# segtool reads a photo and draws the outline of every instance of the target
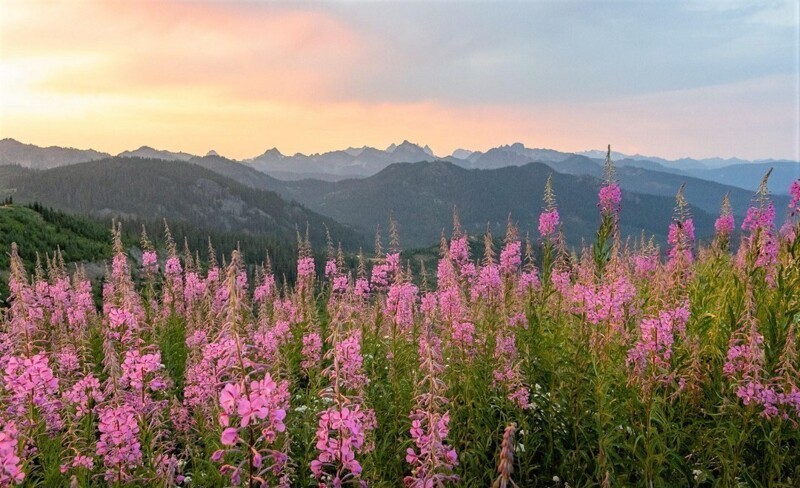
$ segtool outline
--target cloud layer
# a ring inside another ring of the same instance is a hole
[[[798,53],[799,15],[797,2],[651,2],[411,3],[357,2],[314,4],[241,2],[4,2],[0,3],[0,135],[36,143],[81,146],[116,152],[140,144],[197,152],[214,149],[234,157],[249,157],[277,144],[284,152],[319,151],[351,145],[384,145],[405,138],[430,144],[438,154],[464,145],[477,150],[512,141],[565,150],[600,148],[610,141],[617,149],[669,156],[775,157],[800,159],[798,115]]]

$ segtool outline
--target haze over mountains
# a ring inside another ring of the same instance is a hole
[[[288,238],[308,224],[315,241],[323,240],[326,225],[337,240],[350,249],[369,241],[377,225],[384,226],[391,211],[400,225],[404,246],[426,246],[436,242],[455,205],[459,210],[463,224],[470,233],[501,232],[510,214],[524,232],[534,232],[545,180],[552,174],[566,237],[571,245],[577,245],[596,230],[596,194],[603,177],[603,159],[595,152],[573,154],[547,149],[532,149],[518,143],[477,152],[461,149],[440,159],[429,148],[406,141],[382,150],[370,147],[352,148],[320,154],[285,156],[274,148],[255,158],[240,161],[224,158],[212,150],[203,157],[144,146],[112,157],[99,151],[25,145],[11,139],[0,140],[0,195],[10,194],[20,201],[36,201],[68,211],[99,216],[178,220],[213,230],[275,235]],[[646,159],[615,153],[618,182],[623,190],[622,234],[637,236],[643,231],[663,242],[674,205],[674,195],[683,183],[694,216],[699,237],[710,236],[721,201],[727,193],[740,222],[765,171],[774,168],[770,181],[780,223],[789,199],[784,195],[793,179],[800,177],[800,162],[744,162],[718,167],[724,160],[680,160]]]
[[[572,153],[540,148],[527,148],[521,143],[497,146],[484,152],[458,148],[450,155],[435,155],[429,147],[405,141],[382,149],[371,147],[350,148],[322,153],[285,155],[274,147],[255,157],[238,161],[279,179],[292,180],[311,178],[333,181],[371,176],[394,163],[446,160],[467,169],[494,169],[509,166],[519,166],[532,162],[542,162],[561,172],[570,171],[570,164],[556,164],[571,160],[574,165],[576,154],[598,162],[605,159],[605,151],[595,150]],[[657,157],[611,152],[616,166],[634,166],[656,171],[691,176],[751,190],[756,188],[762,176],[770,167],[774,168],[770,181],[772,192],[785,194],[790,182],[800,176],[800,162],[765,159],[752,161],[735,158],[727,159],[717,158],[697,159],[685,158],[672,161]],[[43,148],[7,138],[0,141],[0,164],[16,164],[37,169],[43,169],[109,157],[109,154],[92,150],[54,147]],[[183,152],[175,152],[143,146],[134,150],[124,151],[117,156],[147,158],[174,161],[187,161],[199,156]],[[217,151],[210,150],[206,155],[218,156]]]

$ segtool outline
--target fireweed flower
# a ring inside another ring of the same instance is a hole
[[[358,391],[360,391],[369,381],[362,368],[363,362],[363,358],[361,354],[361,331],[357,329],[353,331],[345,338],[334,344],[334,354],[339,368],[329,368],[326,372],[326,376],[342,385],[343,387]]]
[[[523,383],[523,376],[520,370],[520,362],[517,358],[517,350],[515,337],[512,335],[505,336],[499,333],[496,338],[496,344],[494,353],[495,367],[493,374],[493,387],[506,392],[508,400],[520,408],[524,409],[529,407],[529,402],[530,394],[529,390]]]
[[[668,237],[667,241],[670,246],[669,253],[670,262],[674,264],[679,263],[690,264],[693,260],[693,255],[692,248],[695,238],[695,232],[694,223],[691,217],[683,220],[675,220],[669,225]]]
[[[410,412],[411,427],[409,431],[415,447],[407,449],[406,462],[411,465],[411,475],[404,478],[404,485],[415,487],[428,487],[441,486],[448,482],[458,482],[458,476],[453,473],[453,468],[458,464],[456,450],[446,443],[446,438],[449,433],[449,411],[444,409],[449,400],[444,396],[446,387],[440,377],[445,370],[443,361],[441,340],[427,323],[419,340],[419,368],[423,377],[417,384],[419,393],[415,399],[415,409]]]
[[[91,457],[83,455],[76,455],[73,460],[71,464],[72,468],[83,468],[91,471],[94,467],[94,461]]]
[[[76,278],[77,283],[75,283],[70,293],[70,303],[67,312],[67,319],[74,332],[80,334],[84,331],[90,317],[95,316],[95,307],[92,293],[91,284],[88,280]]]
[[[62,350],[56,353],[56,361],[58,365],[58,373],[62,376],[68,377],[79,369],[80,365],[80,360],[75,350],[72,346],[65,346]]]
[[[205,294],[207,287],[206,283],[197,272],[187,272],[184,281],[184,299],[187,305],[190,306],[200,301]]]
[[[338,274],[338,270],[337,265],[335,260],[331,259],[329,259],[326,263],[325,268],[325,272],[324,270],[325,277],[330,278]]]
[[[522,264],[521,251],[521,247],[522,243],[519,241],[511,241],[506,244],[502,250],[500,256],[500,269],[503,274],[510,274],[516,272]]]
[[[99,380],[90,373],[77,382],[68,390],[63,393],[63,400],[65,404],[74,406],[76,410],[75,418],[79,419],[90,412],[90,401],[97,403],[103,402],[104,397]]]
[[[130,350],[125,352],[125,358],[121,366],[122,370],[122,375],[119,380],[120,387],[130,388],[135,394],[128,400],[140,410],[145,408],[150,399],[149,394],[164,390],[169,386],[168,379],[160,372],[165,368],[161,361],[161,353],[143,354],[135,350]]]
[[[778,251],[778,240],[774,223],[775,217],[775,208],[769,197],[767,182],[772,170],[763,177],[753,204],[748,210],[741,227],[747,234],[737,256],[737,264],[758,269],[765,269],[767,282],[774,285],[775,275],[775,267]]]
[[[598,205],[602,213],[615,216],[619,213],[621,205],[621,192],[620,188],[617,184],[612,182],[601,187],[598,195],[599,201]]]
[[[8,281],[10,293],[9,297],[10,305],[9,313],[10,323],[9,338],[21,346],[35,338],[40,332],[41,322],[44,318],[44,309],[38,300],[30,285],[24,264],[18,253],[17,247],[15,243],[11,246],[10,267],[10,275]]]
[[[536,268],[526,271],[520,274],[519,277],[517,289],[519,294],[525,294],[529,292],[540,288],[541,284],[538,275]]]
[[[455,237],[450,241],[449,252],[449,259],[461,267],[469,261],[469,252],[467,236],[461,236],[459,237]]]
[[[301,367],[306,373],[318,368],[322,357],[322,341],[318,333],[312,333],[304,336],[302,340],[303,343],[302,352],[303,359],[301,363]]]
[[[105,481],[126,481],[130,479],[132,471],[141,465],[142,461],[141,445],[138,437],[139,433],[139,428],[136,417],[136,412],[132,406],[124,404],[117,407],[104,407],[99,412],[99,424],[98,428],[100,435],[96,450],[97,455],[103,457],[103,463],[106,469],[105,476]]]
[[[742,230],[748,232],[744,246],[751,255],[755,256],[754,266],[757,268],[770,268],[776,261],[778,250],[777,242],[774,225],[775,211],[774,206],[771,202],[762,207],[750,207],[742,224]]]
[[[718,235],[729,235],[733,231],[735,224],[733,215],[721,215],[715,222],[715,229]]]
[[[11,421],[4,424],[0,431],[0,486],[9,486],[13,484],[21,484],[26,475],[23,470],[19,450],[19,441],[18,437],[19,433],[15,422]]]
[[[667,241],[669,245],[668,255],[669,257],[669,266],[674,269],[685,269],[692,264],[694,256],[693,249],[695,238],[695,230],[694,223],[689,214],[689,206],[684,197],[684,185],[682,185],[678,191],[676,199],[675,215],[672,222],[669,227]]]
[[[452,324],[452,331],[451,333],[454,346],[462,352],[466,359],[471,360],[474,356],[476,352],[474,347],[475,345],[475,326],[470,322],[464,322],[454,321]]]
[[[370,411],[364,411],[359,404],[340,407],[333,407],[321,412],[316,433],[316,442],[315,446],[319,453],[318,457],[311,462],[310,469],[315,478],[322,480],[329,479],[334,486],[339,486],[355,478],[359,478],[362,471],[362,467],[355,455],[364,452],[366,448],[365,433],[375,428],[374,413]]]
[[[255,331],[252,335],[251,341],[255,349],[253,356],[254,360],[262,361],[267,364],[272,364],[280,359],[280,348],[290,343],[293,337],[289,321],[277,320],[274,325],[266,330],[261,330]]]
[[[621,190],[615,179],[615,174],[616,170],[613,162],[611,158],[611,148],[609,144],[604,167],[605,177],[605,181],[598,194],[598,206],[603,216],[609,217],[616,221],[620,211],[622,195]]]
[[[223,429],[220,436],[220,443],[224,446],[229,447],[233,453],[242,452],[247,453],[248,461],[261,477],[266,470],[279,477],[288,458],[285,454],[271,447],[276,441],[278,436],[286,431],[285,420],[289,406],[289,389],[287,381],[275,382],[268,372],[262,380],[225,384],[219,394],[219,424]],[[218,450],[210,457],[213,462],[221,462],[225,454],[225,450]],[[221,469],[229,474],[233,483],[237,483],[236,478],[241,472]]]
[[[253,300],[257,303],[265,301],[268,297],[272,296],[272,294],[275,289],[275,278],[272,274],[268,274],[263,277],[261,281],[255,288],[253,294]]]
[[[25,417],[29,408],[36,407],[44,416],[49,430],[55,430],[61,428],[61,420],[59,414],[60,403],[57,396],[59,388],[59,380],[50,368],[48,359],[45,354],[37,354],[31,357],[19,356],[12,356],[7,358],[3,378],[3,384],[6,391],[10,393],[8,408],[12,413],[20,417]]]
[[[397,283],[392,284],[387,295],[383,313],[393,324],[397,326],[400,332],[405,334],[410,333],[414,323],[414,312],[417,299],[418,289],[416,286],[408,282]]]
[[[184,295],[183,288],[183,269],[180,260],[176,254],[174,249],[171,249],[171,254],[167,259],[165,265],[165,286],[163,291],[162,302],[164,306],[164,313],[168,313],[174,309],[177,313],[182,313],[184,303],[182,299]],[[170,247],[175,247],[173,243]]]
[[[450,322],[464,319],[467,315],[462,297],[457,287],[449,287],[441,290],[437,290],[437,295],[441,317],[445,320]]]
[[[800,227],[800,180],[794,180],[790,186],[790,201],[785,222],[780,228],[779,235],[783,241],[790,245],[796,241]]]
[[[684,336],[686,325],[690,315],[688,302],[679,307],[663,311],[656,316],[646,318],[641,321],[639,329],[639,340],[628,352],[628,363],[636,376],[642,379],[649,378],[666,383],[671,377],[673,349],[676,339]]]
[[[728,238],[733,231],[735,227],[734,219],[728,195],[726,195],[723,200],[719,217],[715,222],[715,230],[718,238]]]
[[[358,278],[355,283],[354,291],[355,295],[363,299],[368,298],[371,290],[369,281],[364,278]]]
[[[404,485],[416,488],[422,488],[440,486],[447,482],[458,482],[458,476],[451,473],[453,469],[458,463],[458,457],[454,448],[444,443],[449,433],[449,424],[450,420],[449,411],[442,414],[428,412],[424,410],[416,410],[409,415],[412,421],[410,431],[411,436],[416,448],[407,448],[406,462],[412,465],[412,476],[407,476],[404,480]]]
[[[539,217],[539,223],[538,228],[539,232],[543,238],[552,238],[555,234],[560,222],[559,214],[557,209],[552,209],[541,213]]]
[[[185,404],[189,407],[208,409],[215,398],[215,390],[207,386],[218,384],[228,375],[230,370],[238,361],[236,354],[237,349],[235,340],[229,336],[225,336],[214,342],[207,343],[200,348],[199,358],[193,363],[188,366],[186,371]],[[194,338],[198,340],[203,340],[199,337]]]
[[[471,297],[474,302],[479,298],[483,298],[491,301],[498,300],[502,294],[503,290],[502,281],[500,273],[500,269],[494,262],[481,267],[477,274],[477,280],[473,285],[471,289]]]
[[[789,192],[791,199],[789,205],[790,214],[795,215],[800,213],[800,180],[794,180],[790,186]]]
[[[394,278],[400,271],[399,259],[400,261],[399,253],[391,253],[385,255],[385,262],[377,264],[372,268],[371,281],[371,288],[377,290],[385,290],[394,279]]]
[[[723,373],[731,382],[735,389],[736,396],[740,399],[743,405],[756,405],[762,408],[761,415],[767,418],[780,416],[780,410],[786,406],[800,414],[796,385],[789,385],[789,390],[777,390],[775,382],[768,379],[765,368],[764,337],[759,333],[755,321],[752,317],[748,317],[744,326],[733,334],[730,340],[726,363],[723,368]],[[788,414],[784,412],[783,417],[788,419]]]
[[[309,287],[311,282],[312,282],[315,274],[315,265],[313,257],[299,257],[297,264],[297,270],[298,284],[302,284],[303,287]]]
[[[550,240],[556,236],[560,222],[559,214],[556,207],[555,196],[552,187],[552,176],[548,176],[545,186],[543,199],[545,204],[544,209],[539,217],[538,224],[538,229],[540,234],[543,239]]]
[[[149,250],[143,253],[142,258],[142,266],[146,273],[156,273],[158,270],[157,255],[155,251]]]
[[[349,279],[348,275],[339,275],[334,277],[332,291],[336,293],[344,293],[348,290],[349,284]]]
[[[585,314],[587,322],[595,325],[605,322],[609,323],[620,329],[622,328],[626,311],[636,296],[636,290],[624,274],[616,277],[609,277],[606,282],[597,285],[593,283],[585,284],[580,282],[575,284],[570,295],[574,301],[574,312]]]
[[[389,282],[389,267],[385,264],[377,264],[372,268],[371,281],[371,287],[379,290],[383,290],[388,286]]]
[[[181,274],[183,270],[179,258],[176,256],[172,256],[167,259],[165,266],[165,274],[169,276],[176,276]]]

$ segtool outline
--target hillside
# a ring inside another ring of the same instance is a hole
[[[209,170],[233,180],[247,187],[261,190],[272,191],[280,193],[286,183],[254,168],[250,165],[218,156],[205,156],[203,157],[195,157],[190,160],[191,163]]]
[[[534,237],[546,179],[551,173],[567,240],[573,245],[579,245],[582,238],[591,238],[598,224],[596,197],[601,181],[593,177],[560,174],[541,163],[490,170],[468,170],[447,162],[439,161],[431,163],[394,164],[370,178],[332,182],[306,180],[286,183],[286,194],[314,210],[355,227],[363,233],[373,232],[377,224],[383,225],[392,210],[400,226],[402,244],[406,247],[425,246],[437,241],[446,222],[450,221],[453,205],[457,206],[462,223],[469,234],[484,233],[489,222],[493,232],[503,232],[509,213],[518,222],[523,232],[531,232]],[[674,198],[623,191],[622,234],[638,236],[643,231],[663,241],[673,214]],[[693,211],[699,236],[711,235],[715,216],[694,206]]]
[[[33,171],[15,167],[0,168],[0,189],[13,194],[15,200],[22,202],[38,201],[48,206],[76,213],[104,217],[115,216],[131,220],[158,220],[164,218],[172,222],[184,222],[199,228],[220,232],[279,237],[288,240],[294,240],[297,229],[304,230],[308,224],[312,241],[319,244],[325,242],[325,225],[329,228],[334,239],[350,249],[362,244],[362,238],[351,229],[294,203],[287,202],[275,193],[248,187],[212,171],[187,162],[131,158],[110,158],[43,171]]]
[[[19,254],[26,263],[35,263],[37,252],[44,261],[45,254],[51,254],[59,247],[66,262],[94,261],[106,259],[111,256],[111,245],[110,228],[90,219],[72,215],[35,206],[29,207],[13,204],[0,206],[0,269],[8,269],[11,244],[15,242],[19,244]]]
[[[685,194],[688,201],[700,209],[712,215],[716,215],[724,196],[729,195],[731,204],[736,215],[744,215],[753,198],[753,192],[685,175],[660,172],[633,166],[626,166],[617,169],[617,177],[622,189],[636,193],[668,197],[671,202],[681,185],[686,183]],[[343,188],[351,188],[365,185],[365,183],[352,183],[342,182],[336,186],[325,182],[297,181],[282,181],[271,177],[254,169],[248,165],[218,157],[193,158],[192,162],[233,179],[247,186],[274,191],[291,200],[295,200],[337,220],[359,225],[347,212],[332,213],[319,202],[326,192],[336,192]],[[557,172],[575,176],[603,177],[603,169],[596,161],[583,156],[573,155],[561,161],[545,163]],[[774,196],[779,221],[783,220],[788,198],[784,196]],[[367,206],[371,206],[371,195],[367,192],[356,198],[364,198]],[[478,179],[494,174],[490,171],[476,173]],[[519,198],[523,199],[530,193],[530,188],[524,188]],[[384,174],[382,178],[392,178]],[[369,232],[368,228],[361,232]],[[306,188],[313,189],[305,192]]]

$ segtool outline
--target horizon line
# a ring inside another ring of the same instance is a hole
[[[506,142],[483,149],[472,149],[461,145],[448,153],[436,153],[429,144],[413,142],[406,138],[399,142],[393,142],[385,146],[364,144],[358,146],[352,145],[331,149],[305,152],[299,151],[293,152],[283,152],[276,146],[268,147],[258,154],[240,159],[223,154],[212,147],[205,151],[200,153],[182,149],[169,149],[145,143],[145,144],[134,145],[120,151],[111,151],[94,147],[84,148],[56,143],[47,143],[27,142],[12,136],[0,136],[0,140],[12,140],[20,144],[34,146],[42,149],[55,148],[83,151],[93,151],[107,154],[113,157],[118,157],[124,152],[130,152],[145,148],[172,153],[183,153],[195,157],[206,157],[210,151],[216,152],[218,156],[234,161],[240,162],[255,159],[271,150],[276,150],[285,157],[292,157],[296,155],[312,156],[351,149],[357,149],[370,148],[385,151],[392,145],[398,146],[406,142],[421,148],[428,147],[433,153],[433,157],[440,159],[451,157],[456,150],[465,150],[473,153],[478,152],[485,153],[492,149],[510,146],[516,144],[522,144],[525,149],[540,150],[548,150],[566,154],[585,155],[581,153],[596,151],[605,153],[607,149],[586,149],[570,151],[551,147],[533,147],[522,141]],[[795,159],[778,157],[766,157],[751,159],[738,156],[718,156],[702,157],[684,156],[677,158],[672,158],[639,152],[631,153],[615,150],[612,143],[610,151],[629,157],[654,158],[672,162],[687,160],[703,161],[708,160],[720,160],[725,161],[736,160],[754,163],[761,162],[800,162],[800,153]]]

